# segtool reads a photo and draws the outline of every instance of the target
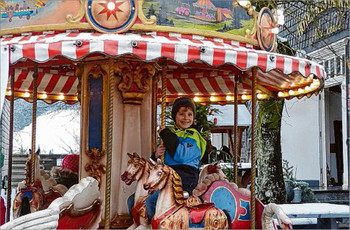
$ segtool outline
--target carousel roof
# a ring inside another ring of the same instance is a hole
[[[150,62],[167,59],[167,98],[171,99],[182,95],[199,96],[205,101],[232,103],[234,76],[239,76],[238,93],[240,101],[249,100],[251,92],[252,68],[257,66],[257,75],[259,99],[270,97],[283,97],[287,98],[309,96],[321,89],[323,85],[323,80],[326,75],[322,67],[312,61],[254,49],[251,45],[229,40],[210,38],[194,35],[154,32],[139,34],[134,33],[122,34],[108,34],[81,32],[67,32],[63,33],[48,33],[10,37],[2,37],[0,41],[2,48],[10,50],[10,71],[14,72],[16,97],[28,98],[33,88],[33,61],[39,63],[38,90],[38,98],[50,103],[59,100],[63,100],[69,103],[77,102],[77,92],[78,80],[75,74],[75,67],[78,61],[92,60],[95,56],[112,57],[132,57],[136,60]]]

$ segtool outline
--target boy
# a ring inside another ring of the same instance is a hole
[[[187,192],[191,195],[193,189],[197,186],[199,174],[199,162],[205,151],[206,147],[206,141],[193,126],[194,120],[196,116],[196,110],[195,105],[189,98],[181,97],[174,101],[172,109],[172,117],[175,123],[175,127],[170,128],[160,127],[159,134],[163,141],[163,144],[159,145],[156,152],[152,154],[151,158],[156,161],[159,158],[164,155],[164,163],[170,166],[178,173],[182,180],[183,190]],[[149,221],[152,218],[155,212],[156,202],[158,197],[159,191],[156,191],[146,199],[146,208]],[[134,194],[128,198],[128,205],[130,211],[134,203]]]
[[[184,97],[175,100],[172,109],[172,117],[175,122],[175,127],[169,128],[160,127],[159,134],[163,141],[163,144],[159,145],[157,150],[154,155],[151,156],[154,161],[164,155],[164,163],[170,166],[178,173],[182,180],[183,189],[191,195],[198,182],[198,178],[199,174],[198,170],[200,161],[206,149],[206,141],[193,126],[193,124],[196,114],[195,104],[188,98]]]

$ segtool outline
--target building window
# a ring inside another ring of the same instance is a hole
[[[342,74],[341,67],[342,61],[342,57],[338,56],[336,58],[336,74],[341,75]]]
[[[344,74],[345,76],[346,70],[346,59],[345,55],[342,55],[341,62],[342,60],[342,74]]]
[[[328,60],[324,62],[324,68],[326,73],[328,74],[329,72],[329,67]]]
[[[334,69],[335,71],[334,64],[334,58],[333,58],[328,61],[330,62],[329,69],[329,74],[332,76],[330,77],[334,77]]]

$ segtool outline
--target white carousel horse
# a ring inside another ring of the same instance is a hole
[[[13,217],[16,218],[20,216],[47,208],[53,200],[59,197],[63,196],[68,189],[63,185],[57,184],[55,180],[48,175],[45,171],[40,169],[40,165],[39,163],[40,159],[39,155],[40,149],[34,154],[34,169],[35,175],[33,183],[30,183],[32,171],[31,155],[27,158],[25,173],[26,177],[24,181],[20,182],[17,187],[17,193],[14,200],[13,211]]]
[[[134,229],[141,225],[146,228],[150,228],[150,224],[148,220],[145,203],[145,201],[149,195],[148,192],[144,189],[143,185],[146,181],[149,175],[150,168],[152,167],[151,163],[142,158],[136,153],[131,154],[127,153],[130,158],[128,162],[127,167],[125,171],[121,176],[122,181],[124,181],[129,186],[133,181],[137,181],[137,184],[135,194],[135,198],[134,205],[132,209],[133,224],[127,229]]]
[[[1,230],[20,229],[44,229],[42,230],[51,229],[97,229],[101,220],[102,208],[98,186],[98,182],[92,177],[87,177],[80,180],[79,184],[73,186],[61,197],[53,201],[47,209],[31,213],[13,220],[1,226]]]
[[[277,229],[277,228],[273,219],[273,216],[276,215],[279,225],[282,229],[293,229],[292,226],[292,222],[288,217],[283,211],[281,207],[280,207],[274,203],[270,203],[264,207],[264,210],[262,216],[262,228],[265,229]]]
[[[202,224],[201,228],[205,227],[207,229],[228,229],[228,220],[226,214],[221,210],[215,207],[213,203],[203,204],[198,206],[190,207],[186,207],[182,188],[181,179],[175,171],[168,166],[163,164],[159,159],[157,163],[150,171],[149,177],[144,185],[145,189],[151,193],[157,190],[160,190],[156,207],[155,214],[152,220],[152,228],[171,229],[184,229],[193,228],[201,224]]]

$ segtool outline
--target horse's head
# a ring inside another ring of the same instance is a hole
[[[125,182],[128,186],[129,185],[134,181],[138,181],[144,172],[144,169],[146,165],[146,160],[142,158],[136,153],[134,152],[133,154],[127,153],[130,158],[130,159],[128,162],[127,167],[125,171],[121,176],[121,180]]]
[[[222,160],[215,162],[211,164],[206,165],[201,171],[199,175],[199,183],[203,182],[204,179],[210,174],[217,174],[220,178],[221,179],[227,179],[226,175],[224,173],[221,168],[220,163],[224,163],[223,162]]]
[[[28,188],[23,189],[16,194],[14,201],[13,210],[13,214],[14,218],[15,218],[31,213],[38,211],[42,209],[43,209],[44,201],[44,195],[43,191],[41,187],[31,186],[26,187]]]
[[[149,177],[148,178],[144,184],[144,189],[149,191],[147,192],[150,194],[157,190],[161,190],[165,186],[170,173],[170,167],[163,164],[159,158],[157,162],[151,169],[149,173]]]

